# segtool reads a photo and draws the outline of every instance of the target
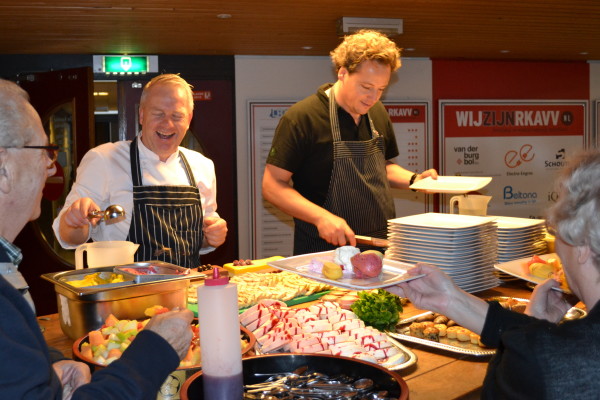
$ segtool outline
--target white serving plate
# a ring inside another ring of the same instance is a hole
[[[439,193],[462,194],[481,189],[490,183],[492,179],[491,177],[478,177],[456,176],[438,176],[437,180],[428,177],[420,180],[410,185],[410,188],[416,190],[424,190],[431,193]]]
[[[537,219],[523,218],[503,216],[496,217],[496,221],[499,230],[515,230],[531,228],[540,229],[544,229],[545,220],[541,219]]]
[[[469,231],[476,231],[481,225],[493,223],[495,219],[494,217],[485,217],[443,213],[435,213],[431,212],[392,219],[387,222],[391,227],[398,226],[402,226],[406,225],[423,229],[432,228],[443,231],[463,229]]]
[[[511,261],[498,264],[494,266],[497,270],[504,273],[529,282],[536,284],[538,284],[546,280],[532,275],[526,272],[524,266],[531,258],[533,255],[527,257],[518,259]],[[539,255],[537,256],[546,261],[551,258],[558,258],[558,255],[555,253],[548,253],[550,254]],[[551,288],[558,291],[564,292],[563,290],[557,287]]]
[[[335,250],[322,252],[305,254],[286,258],[280,260],[269,262],[268,265],[275,268],[292,272],[305,277],[309,278],[335,286],[345,288],[357,290],[367,290],[387,287],[422,277],[423,275],[412,276],[407,274],[407,271],[414,268],[414,264],[410,264],[385,258],[383,260],[383,267],[382,272],[379,277],[366,279],[362,279],[351,277],[343,277],[337,280],[326,279],[321,273],[314,272],[309,270],[309,265],[312,259],[316,258],[322,260],[330,258],[332,261],[334,256]]]

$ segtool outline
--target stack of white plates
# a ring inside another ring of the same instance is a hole
[[[449,275],[459,287],[468,292],[476,292],[498,286],[500,282],[495,274],[494,265],[497,259],[497,238],[495,218],[441,213],[428,213],[388,220],[388,238],[390,243],[385,257],[408,263],[426,262],[437,266]]]
[[[547,244],[545,240],[546,232],[544,219],[537,219],[521,218],[500,216],[496,218],[498,242],[498,263],[502,263],[547,253]],[[503,280],[512,280],[516,278],[498,271],[498,276]]]

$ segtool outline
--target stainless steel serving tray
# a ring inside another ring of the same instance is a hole
[[[98,272],[115,272],[115,266],[99,267],[43,274],[42,278],[54,284],[56,292],[65,296],[71,299],[83,301],[110,301],[152,294],[165,289],[172,289],[175,282],[188,280],[199,277],[204,275],[191,273],[185,275],[175,275],[157,280],[153,280],[145,282],[136,282],[136,276],[128,273],[118,272],[124,275],[126,281],[122,282],[83,287],[76,287],[69,284],[69,281],[82,279],[87,275]],[[134,266],[145,263],[124,264],[123,266]]]
[[[433,348],[445,350],[455,353],[477,356],[487,356],[495,354],[496,350],[492,349],[484,348],[478,345],[468,342],[461,342],[455,339],[440,338],[441,342],[437,342],[412,336],[408,334],[409,330],[409,324],[413,322],[420,317],[433,314],[434,313],[429,311],[399,321],[397,326],[403,326],[395,332],[387,331],[386,333],[390,336],[397,339],[422,345]],[[588,314],[583,310],[573,306],[566,314],[564,320],[571,320],[585,317]],[[486,301],[505,301],[511,299],[524,303],[529,303],[528,299],[504,296],[498,296],[485,299]]]
[[[469,342],[461,342],[455,339],[448,339],[444,337],[440,338],[441,342],[437,342],[412,336],[408,334],[409,330],[409,324],[413,322],[420,317],[432,314],[434,312],[424,312],[424,313],[399,321],[399,325],[404,325],[395,332],[389,331],[386,332],[390,337],[405,341],[423,345],[432,348],[446,350],[454,353],[478,356],[487,356],[495,354],[495,349],[486,349]]]
[[[125,275],[133,275],[135,283],[139,283],[163,280],[186,276],[190,278],[191,270],[186,268],[162,261],[152,261],[138,262],[130,264],[115,266],[113,272]]]

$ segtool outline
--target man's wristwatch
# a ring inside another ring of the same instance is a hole
[[[414,173],[411,177],[409,181],[409,187],[414,183],[419,174],[418,173]],[[411,190],[415,192],[418,190],[412,189]]]

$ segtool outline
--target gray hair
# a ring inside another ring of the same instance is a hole
[[[600,151],[596,149],[579,152],[561,172],[555,184],[559,196],[558,200],[548,211],[548,224],[556,229],[557,233],[563,241],[573,246],[587,245],[591,250],[596,267],[600,268]]]
[[[146,99],[148,90],[153,86],[164,85],[171,85],[178,86],[184,89],[188,98],[188,105],[191,112],[194,108],[194,102],[193,97],[192,86],[186,81],[177,74],[162,74],[155,77],[146,84],[142,93],[140,101],[140,107],[144,104]]]
[[[0,79],[0,146],[20,146],[24,145],[29,135],[30,119],[25,115],[25,111],[28,105],[29,97],[26,91],[13,82]]]

